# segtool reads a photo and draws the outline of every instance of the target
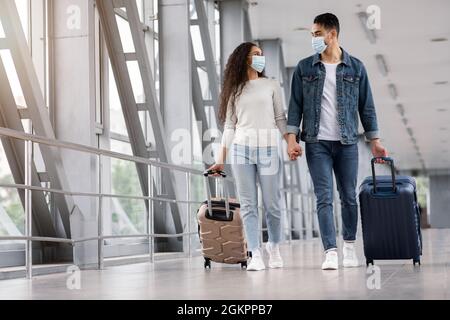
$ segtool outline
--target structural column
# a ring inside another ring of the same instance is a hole
[[[220,43],[221,77],[223,77],[224,71],[229,57],[238,45],[244,42],[253,40],[250,25],[248,13],[248,2],[244,0],[223,0],[218,2],[219,3],[220,25]],[[226,165],[225,171],[231,175],[231,165]],[[232,185],[228,183],[229,191],[234,189]],[[224,81],[221,78],[221,83]],[[232,196],[235,196],[234,191]]]
[[[167,138],[170,163],[187,166],[192,164],[192,148],[191,143],[192,121],[192,87],[190,33],[189,0],[159,0],[159,32],[161,95],[161,106]],[[184,174],[174,172],[176,192],[180,196],[180,200],[186,200],[186,179]],[[174,246],[179,249],[180,242],[170,238],[168,249],[173,250]],[[182,205],[180,208],[183,221],[185,220],[186,206]],[[173,226],[172,221],[160,221],[168,226]],[[171,216],[166,214],[163,218]]]
[[[281,60],[282,60],[281,56],[282,52],[281,47],[281,43],[280,39],[266,39],[262,40],[259,40],[259,45],[263,52],[264,56],[266,56],[266,67],[265,72],[267,77],[278,80],[281,84],[282,79],[281,72],[284,67],[280,65]]]
[[[53,94],[51,100],[52,115],[57,139],[92,146],[98,146],[95,128],[96,85],[95,80],[95,56],[94,1],[88,0],[52,0],[50,17],[52,27],[51,42],[52,72],[50,76],[50,90]],[[97,160],[95,156],[61,149],[61,156],[67,171],[67,177],[71,191],[98,192],[97,168]],[[72,239],[97,236],[97,200],[93,198],[79,197],[74,197],[74,201],[77,207],[81,209],[73,212],[71,217]],[[82,243],[75,246],[75,263],[81,265],[88,265],[97,262],[97,242]]]
[[[259,45],[263,51],[263,54],[267,57],[266,62],[266,68],[265,72],[268,77],[279,81],[282,88],[282,94],[286,103],[286,109],[288,105],[290,98],[290,91],[292,75],[288,70],[293,68],[286,68],[285,61],[282,47],[282,43],[280,39],[265,39],[258,41]]]
[[[268,78],[278,81],[281,88],[283,81],[283,77],[282,73],[285,68],[283,63],[284,59],[282,58],[281,41],[278,39],[267,39],[263,40],[259,40],[258,43],[263,52],[264,56],[266,56],[266,64],[265,73]],[[282,197],[283,201],[280,208],[284,209],[282,216],[281,223],[283,227],[283,234],[289,234],[290,230],[295,223],[292,211],[288,211],[285,209],[292,207],[298,207],[297,201],[294,200],[290,207],[288,204],[292,196],[283,192]],[[286,173],[291,171],[289,167],[282,162],[279,172],[280,183],[287,179]],[[280,153],[280,156],[283,162],[285,159],[284,150],[284,144],[281,144],[283,147]],[[263,217],[263,227],[266,228],[267,224],[265,217]],[[284,107],[286,107],[286,99],[283,99]],[[292,220],[288,218],[291,216]]]
[[[430,223],[432,228],[450,228],[450,212],[449,208],[450,198],[450,175],[448,172],[447,174],[437,175],[431,175],[429,179],[429,201]]]
[[[224,0],[219,2],[221,30],[220,34],[221,36],[221,57],[222,71],[225,68],[228,58],[237,46],[243,42],[252,40],[250,25],[248,14],[248,5],[247,1],[241,0]]]

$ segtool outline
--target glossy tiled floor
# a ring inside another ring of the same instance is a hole
[[[81,290],[68,290],[66,284],[68,275],[62,274],[37,277],[31,281],[22,279],[0,281],[0,299],[223,299],[227,300],[246,299],[450,299],[450,230],[424,230],[424,254],[421,267],[413,267],[411,261],[378,262],[380,274],[380,289],[372,288],[368,284],[376,285],[376,275],[368,273],[365,267],[335,271],[320,271],[322,259],[321,246],[318,240],[283,245],[282,251],[286,264],[284,270],[269,270],[254,273],[243,271],[237,266],[229,266],[213,265],[212,271],[204,271],[202,257],[169,261],[158,262],[154,265],[142,264],[108,268],[103,271],[83,271],[81,275]],[[358,247],[359,254],[363,262],[362,248]]]

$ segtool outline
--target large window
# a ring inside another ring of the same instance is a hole
[[[131,148],[122,108],[111,64],[108,61],[106,74],[108,89],[107,103],[102,107],[108,109],[103,112],[109,116],[109,133],[107,128],[106,132],[109,137],[109,147],[114,151],[123,153],[132,154]],[[115,234],[124,234],[144,232],[146,227],[145,213],[146,209],[144,201],[140,200],[119,199],[111,200],[108,220],[111,224],[105,232],[111,232]],[[159,99],[160,82],[158,26],[158,0],[137,0],[142,22],[150,28],[144,34],[150,59],[157,96]],[[111,191],[116,194],[135,195],[143,195],[140,185],[135,164],[130,162],[113,160],[110,165],[111,173]],[[204,2],[210,24],[211,36],[215,58],[216,72],[220,72],[220,43],[219,12],[217,6],[210,2]],[[202,153],[202,137],[200,137],[195,117],[192,117],[193,121],[190,128],[193,159],[192,166],[203,171],[204,167]],[[145,97],[140,74],[136,63],[128,62],[128,69],[132,83],[134,95],[138,103],[145,101]],[[125,52],[135,52],[128,23],[121,17],[117,15],[120,37]],[[198,26],[191,26],[191,33],[196,61],[201,61],[205,59],[204,49]],[[198,72],[202,90],[202,96],[205,101],[212,101],[211,93],[208,76],[205,69],[200,67],[192,72]],[[148,145],[153,147],[155,143],[150,120],[147,112],[140,112],[140,119]],[[191,200],[203,201],[205,196],[203,186],[203,181],[201,177],[192,176],[191,186],[192,196]],[[213,107],[208,105],[205,109],[208,120],[208,125],[213,128],[217,128]],[[190,10],[190,19],[196,19],[196,11],[194,1],[191,1]],[[195,206],[192,206],[192,226],[195,226]]]
[[[112,68],[101,35],[101,28],[98,15],[96,21],[95,62],[97,77],[97,101],[95,113],[100,147],[126,154],[132,154],[132,149]],[[48,16],[50,0],[16,0],[17,6],[25,36],[28,42],[37,75],[48,110],[52,114],[52,107],[49,93],[52,89],[49,80],[50,69],[52,65],[52,52],[49,47],[52,14]],[[124,235],[147,232],[146,210],[145,201],[120,198],[105,200],[105,234]],[[150,27],[142,33],[145,40],[150,58],[157,99],[159,99],[160,83],[158,24],[158,0],[136,0],[142,23]],[[104,179],[108,185],[104,192],[126,195],[141,196],[142,192],[135,164],[131,162],[116,160],[109,160],[105,161],[108,177]],[[15,189],[0,189],[0,235],[16,235],[23,234],[24,226],[24,215],[21,201]],[[14,94],[16,103],[19,108],[27,108],[10,50],[0,50],[0,56],[8,74],[9,83]],[[218,9],[214,6],[207,6],[208,18],[215,21],[211,26],[211,38],[213,38],[217,70],[220,69]],[[133,92],[138,103],[146,101],[139,69],[136,62],[128,62],[128,69],[133,86]],[[203,170],[202,146],[194,116],[191,126],[193,155],[193,166]],[[122,17],[117,16],[121,40],[126,52],[133,52],[134,48],[128,24]],[[0,183],[13,183],[14,181],[3,146],[0,145]],[[138,112],[148,146],[152,150],[155,144],[151,122],[147,112]],[[197,26],[191,30],[196,60],[203,60],[205,55]],[[204,200],[203,182],[201,177],[192,176],[192,200]],[[211,100],[211,96],[207,74],[202,68],[198,69],[204,100]],[[38,146],[34,146],[34,152],[37,171],[44,173],[45,169]],[[206,107],[210,128],[216,126],[212,107]],[[23,127],[26,132],[32,133],[29,120],[23,120]],[[195,7],[191,5],[191,18],[195,18]],[[5,36],[0,21],[0,38]],[[52,198],[47,196],[49,206]],[[43,187],[52,187],[44,182]],[[158,188],[162,183],[159,178]],[[0,246],[6,243],[1,241]]]

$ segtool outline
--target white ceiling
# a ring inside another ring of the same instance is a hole
[[[326,0],[305,1],[293,0],[257,0],[250,7],[250,18],[254,39],[268,39],[281,38],[283,45],[283,49],[287,66],[295,66],[299,60],[312,54],[309,29],[315,16],[325,12],[331,12],[337,15],[341,23],[341,46],[349,52],[363,61],[367,67],[375,99],[383,141],[390,151],[400,169],[421,169],[422,165],[406,128],[411,128],[427,169],[450,169],[450,19],[448,15],[450,11],[450,1],[446,0],[375,0],[348,0],[344,1]],[[366,10],[369,5],[378,5],[381,10],[381,30],[376,30],[377,38],[376,44],[371,44],[356,13]],[[385,57],[389,72],[387,76],[382,75],[375,58],[378,53]],[[399,103],[403,105],[408,122],[407,126],[402,122],[402,118],[396,107]],[[391,82],[397,87],[398,96],[396,100],[390,95],[388,86]],[[448,38],[443,42],[431,42],[432,38]],[[449,81],[443,85],[434,85],[435,81]],[[297,28],[306,28],[306,31],[296,31]]]

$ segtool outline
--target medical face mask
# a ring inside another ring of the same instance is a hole
[[[312,47],[315,52],[319,54],[322,54],[327,48],[327,46],[324,40],[324,37],[313,37],[312,40]]]
[[[255,55],[253,56],[252,57],[252,62],[251,67],[259,73],[262,73],[265,68],[266,60],[265,61],[265,56],[261,56]]]

